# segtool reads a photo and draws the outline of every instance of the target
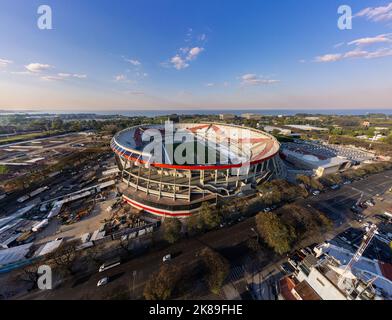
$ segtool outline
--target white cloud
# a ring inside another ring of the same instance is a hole
[[[119,82],[127,80],[127,77],[125,75],[121,74],[120,75],[116,75],[114,78],[116,79],[114,80]]]
[[[46,75],[48,76],[44,76],[40,77],[42,80],[47,81],[60,81],[64,80],[64,77],[58,76]]]
[[[189,67],[189,64],[178,54],[173,57],[172,57],[170,61],[174,67],[175,68],[178,70],[181,70],[186,68]]]
[[[199,47],[195,47],[191,49],[190,49],[186,58],[188,61],[192,61],[192,60],[196,59],[199,54],[204,51],[204,48]]]
[[[130,63],[135,66],[140,66],[141,64],[141,62],[136,59],[126,59],[124,60]]]
[[[14,71],[12,72],[11,73],[11,74],[20,75],[26,75],[33,76],[33,74],[31,72],[27,71]]]
[[[341,42],[336,44],[335,43],[334,48],[338,48],[344,45],[345,43],[346,42]]]
[[[73,74],[72,76],[75,78],[82,79],[86,79],[87,77],[87,75],[83,74]]]
[[[365,58],[369,59],[380,58],[390,56],[392,56],[392,48],[384,48],[371,52],[368,53]]]
[[[198,47],[189,48],[185,47],[185,48],[179,48],[180,54],[177,54],[170,59],[170,62],[175,69],[180,70],[184,69],[190,66],[189,62],[195,60],[200,54],[200,53],[204,51],[204,48]]]
[[[322,63],[329,62],[334,62],[338,61],[342,59],[342,54],[328,54],[320,56],[319,56],[315,58],[315,61],[318,62],[324,62]]]
[[[44,71],[45,71],[52,68],[53,67],[47,64],[35,63],[30,63],[30,64],[25,66],[25,68],[29,71],[34,73],[38,73]]]
[[[263,85],[273,84],[279,82],[279,80],[269,79],[264,78],[256,75],[257,74],[244,74],[242,77],[241,75],[242,85],[248,86]]]
[[[366,57],[369,53],[367,51],[359,50],[351,50],[353,51],[346,52],[342,57],[343,59],[352,58],[366,58]]]
[[[79,79],[83,79],[87,78],[87,75],[83,74],[77,74],[63,73],[59,73],[56,75],[47,75],[39,77],[43,80],[50,81],[60,81],[73,78]]]
[[[0,59],[0,68],[5,67],[9,66],[8,65],[13,63],[13,61],[5,59]]]
[[[213,83],[206,83],[205,86],[208,87],[213,87],[216,85]]]
[[[343,53],[335,54],[329,54],[322,56],[316,57],[315,61],[318,62],[328,63],[329,62],[334,62],[347,59],[356,58],[372,59],[385,57],[392,56],[392,48],[380,48],[380,49],[369,51],[357,49]]]
[[[128,79],[127,75],[121,74],[117,74],[119,75],[114,76],[114,81],[121,83],[131,84],[135,84],[136,82],[136,81]]]
[[[58,76],[63,78],[67,78],[73,76],[71,74],[67,73],[58,73]]]
[[[207,37],[206,34],[205,35],[204,33],[200,35],[199,38],[200,41],[205,41]]]
[[[375,37],[368,37],[362,38],[349,42],[348,45],[364,46],[369,45],[380,43],[392,43],[391,34],[385,34],[383,35],[379,35]]]
[[[369,7],[362,10],[355,15],[355,17],[363,17],[369,20],[376,22],[387,21],[392,20],[392,2],[384,6],[376,7]]]

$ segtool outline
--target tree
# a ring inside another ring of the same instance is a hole
[[[253,238],[250,238],[246,241],[246,245],[249,250],[253,253],[256,253],[260,251],[261,249],[260,243],[259,242],[257,238],[251,237]]]
[[[256,225],[260,235],[268,245],[272,248],[279,254],[283,254],[289,252],[291,249],[291,245],[295,238],[295,232],[293,227],[285,225],[281,220],[276,214],[269,212],[271,213],[261,213],[256,216]]]
[[[81,131],[82,127],[81,123],[79,122],[81,121],[73,121],[70,126],[70,130],[76,132]]]
[[[47,258],[51,262],[62,271],[66,273],[73,274],[74,272],[74,263],[80,255],[80,251],[77,251],[76,248],[80,243],[79,239],[78,240],[70,241],[64,243],[55,251],[49,254]]]
[[[52,121],[51,125],[51,129],[56,130],[62,130],[63,128],[63,122],[60,118],[56,118]]]
[[[198,232],[202,230],[203,230],[203,224],[202,219],[201,219],[199,214],[193,214],[188,218],[186,222],[187,224],[188,230],[192,232]]]
[[[181,231],[182,225],[179,219],[166,219],[163,224],[163,232],[164,232],[163,236],[165,240],[172,244],[179,240],[181,236]]]
[[[0,175],[3,174],[7,174],[8,173],[8,169],[7,166],[3,165],[0,165]]]
[[[165,300],[170,299],[180,277],[180,271],[178,267],[174,265],[170,264],[165,264],[160,267],[159,271],[153,273],[148,280],[144,288],[144,296],[146,300]]]
[[[200,212],[200,217],[205,228],[208,229],[212,229],[216,227],[220,224],[221,220],[221,217],[218,212],[215,211],[211,209],[210,205],[206,202],[204,202],[201,207]]]
[[[206,202],[204,202],[201,207],[199,213],[191,216],[187,221],[187,226],[190,231],[195,231],[210,230],[216,228],[220,223],[222,219],[221,212],[218,210],[213,210],[210,205]]]
[[[225,280],[229,273],[230,267],[228,261],[218,253],[209,248],[206,248],[201,251],[200,256],[202,259],[207,270],[206,281],[211,292],[215,294],[219,294]]]
[[[304,175],[297,175],[297,181],[304,184],[308,189],[314,189],[321,190],[323,189],[323,185],[316,179],[313,177],[308,176]]]
[[[385,139],[384,137],[383,143],[384,142],[388,144],[391,144],[392,146],[392,134],[388,135]]]
[[[37,262],[30,265],[29,265],[17,270],[15,274],[14,272],[13,278],[16,281],[22,281],[28,283],[30,286],[29,290],[31,290],[37,287],[38,280],[39,276],[38,271],[39,266],[43,263]]]

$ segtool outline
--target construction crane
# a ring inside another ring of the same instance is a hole
[[[378,227],[374,224],[372,224],[367,231],[363,238],[363,240],[359,248],[350,261],[341,275],[339,279],[338,285],[340,288],[344,281],[345,277],[346,274],[351,271],[352,267],[355,263],[359,261],[363,254],[370,244],[375,235],[378,233]]]
[[[361,203],[364,195],[364,191],[363,193],[362,191],[360,197],[356,203],[356,205],[354,206],[358,207]]]

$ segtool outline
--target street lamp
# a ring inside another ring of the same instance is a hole
[[[259,235],[253,227],[252,226],[251,231],[255,233],[257,238],[257,242],[259,242]]]

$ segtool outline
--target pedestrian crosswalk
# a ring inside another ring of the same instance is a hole
[[[231,269],[228,278],[227,276],[227,281],[230,282],[235,282],[240,280],[244,277],[245,271],[243,267],[244,266],[236,266]]]

